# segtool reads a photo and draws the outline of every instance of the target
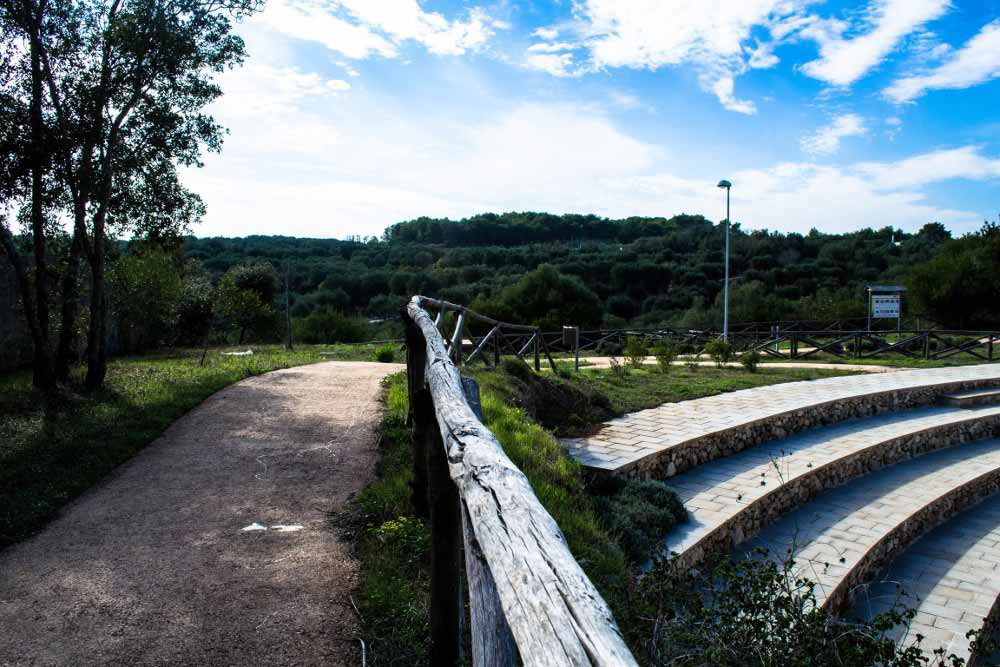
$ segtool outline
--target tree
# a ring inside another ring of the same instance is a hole
[[[182,297],[184,286],[177,255],[163,249],[155,248],[139,254],[130,254],[118,260],[111,269],[112,301],[123,347],[126,352],[134,352],[155,347],[170,339],[177,320],[178,306]]]
[[[201,201],[179,183],[177,166],[198,164],[202,150],[219,150],[223,131],[203,109],[222,93],[210,77],[243,60],[243,41],[231,34],[232,22],[259,8],[259,0],[0,0],[0,38],[15,56],[4,63],[15,74],[4,79],[3,111],[12,111],[31,142],[13,149],[30,157],[10,173],[20,185],[18,193],[29,213],[34,259],[33,290],[25,270],[21,293],[36,343],[36,371],[42,384],[52,385],[44,376],[66,376],[70,346],[67,337],[77,316],[77,274],[84,254],[90,268],[90,316],[87,385],[101,386],[106,372],[106,245],[110,233],[158,234],[165,230],[178,231],[202,215]],[[48,333],[48,284],[45,219],[46,209],[66,211],[73,224],[63,275],[61,336],[54,363]],[[10,253],[9,232],[5,229],[4,245]]]
[[[943,325],[959,328],[1000,326],[1000,274],[996,271],[1000,263],[1000,226],[987,221],[979,232],[946,242],[939,254],[929,261],[914,267],[907,280],[911,295],[919,309]]]
[[[532,323],[551,330],[570,324],[586,327],[594,327],[600,324],[603,310],[599,298],[576,277],[563,275],[553,265],[543,264],[533,271],[524,275],[517,283],[503,290],[498,299],[475,307],[480,311],[514,323]]]
[[[247,330],[252,330],[258,333],[273,329],[275,322],[274,302],[278,287],[278,276],[272,265],[264,261],[234,266],[222,278],[217,289],[216,299],[220,313],[229,325],[239,331],[238,343],[243,344]]]

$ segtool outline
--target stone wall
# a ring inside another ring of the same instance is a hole
[[[666,479],[691,468],[769,441],[776,440],[801,431],[850,419],[872,416],[889,412],[931,405],[943,394],[966,390],[999,387],[996,379],[964,381],[875,393],[813,405],[695,438],[660,451],[625,465],[610,473],[617,477],[633,479]]]
[[[930,428],[878,443],[852,454],[815,468],[804,474],[782,483],[773,490],[750,503],[737,514],[678,556],[677,561],[683,567],[693,567],[705,558],[730,552],[738,544],[755,535],[782,515],[814,498],[824,491],[882,468],[931,451],[957,445],[970,441],[1000,436],[1000,415],[993,414],[977,418]]]

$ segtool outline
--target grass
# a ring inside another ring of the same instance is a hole
[[[685,366],[672,366],[668,373],[663,373],[655,366],[647,365],[640,369],[630,369],[624,379],[607,370],[581,369],[580,373],[564,374],[563,378],[570,383],[605,394],[610,400],[610,415],[594,415],[590,422],[597,423],[611,417],[675,401],[686,400],[732,391],[787,382],[839,376],[850,373],[838,370],[812,369],[761,368],[755,373],[750,373],[741,368],[718,368],[707,366],[700,366],[693,370]]]
[[[363,571],[357,603],[363,620],[371,665],[425,664],[429,626],[429,536],[426,525],[415,516],[410,497],[412,459],[406,420],[407,400],[405,375],[397,374],[387,378],[384,392],[386,408],[380,440],[381,460],[376,481],[364,490],[357,500],[360,529],[359,554]],[[508,401],[497,387],[483,387],[481,397],[485,423],[501,442],[507,455],[527,476],[539,500],[560,526],[575,557],[612,606],[624,597],[630,568],[624,554],[599,519],[595,504],[584,486],[579,464],[567,457],[553,436]]]
[[[0,549],[20,540],[41,528],[64,504],[73,499],[160,435],[168,425],[213,393],[238,380],[272,370],[336,358],[369,357],[374,349],[361,346],[332,346],[336,356],[321,355],[330,346],[297,346],[291,352],[278,345],[249,345],[241,349],[254,349],[253,356],[222,356],[216,348],[205,354],[205,366],[199,365],[202,350],[167,350],[148,356],[114,359],[109,365],[105,390],[95,393],[79,391],[75,384],[47,402],[32,390],[29,372],[22,372],[0,376]],[[82,369],[74,379],[82,381]]]

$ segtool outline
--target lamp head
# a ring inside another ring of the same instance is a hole
[[[717,187],[722,188],[729,189],[732,185],[730,181],[726,180],[720,180],[717,186]]]

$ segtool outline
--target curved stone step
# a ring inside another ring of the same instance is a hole
[[[1000,404],[1000,388],[992,389],[979,389],[942,395],[939,399],[939,403],[960,407],[974,407],[984,405],[993,405]]]
[[[967,631],[996,624],[1000,606],[1000,493],[961,513],[924,536],[893,561],[876,581],[857,592],[850,617],[869,619],[899,602],[917,612],[907,629],[894,637],[906,645],[915,642],[917,633],[926,638],[920,645],[929,651],[941,645],[949,653],[969,660]]]
[[[664,552],[677,552],[684,565],[694,565],[706,555],[725,553],[752,536],[783,514],[823,492],[860,476],[923,453],[973,440],[1000,436],[1000,406],[966,409],[939,406],[886,414],[816,429],[758,446],[695,468],[670,479],[669,484],[678,494],[689,514],[688,521],[675,527],[664,539]]]
[[[664,479],[716,458],[732,454],[754,445],[817,426],[903,409],[931,405],[941,394],[1000,386],[1000,363],[969,366],[914,370],[872,375],[856,375],[766,386],[664,405],[630,414],[608,422],[593,436],[563,440],[566,450],[590,470],[622,477]]]
[[[758,547],[766,548],[774,559],[781,559],[791,551],[799,575],[815,581],[818,602],[838,611],[857,585],[864,582],[926,532],[1000,489],[1000,439],[991,439],[937,451],[888,467],[827,492],[784,516],[741,547],[742,552],[753,555]]]

